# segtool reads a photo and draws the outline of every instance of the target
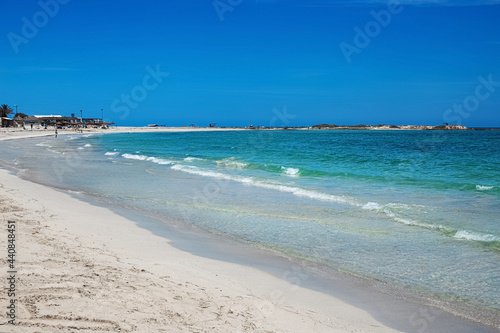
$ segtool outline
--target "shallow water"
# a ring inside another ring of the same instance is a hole
[[[238,132],[146,133],[81,136],[74,135],[7,141],[1,158],[15,163],[24,176],[43,183],[85,193],[103,201],[140,210],[162,220],[195,225],[209,231],[258,244],[342,270],[424,292],[500,309],[500,131],[244,131]]]

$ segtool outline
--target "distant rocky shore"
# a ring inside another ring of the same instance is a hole
[[[461,125],[440,125],[436,126],[422,125],[382,125],[384,124],[378,125],[337,125],[321,124],[312,126],[312,129],[335,129],[368,130],[423,130],[470,130],[466,127]]]

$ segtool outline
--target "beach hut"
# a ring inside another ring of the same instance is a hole
[[[1,117],[1,127],[9,127],[13,125],[13,120],[7,117]]]
[[[58,120],[63,117],[60,115],[54,115],[50,114],[52,115],[34,115],[34,117],[38,119],[41,124],[47,126],[55,126]]]
[[[40,125],[40,119],[36,117],[32,116],[28,116],[22,119],[22,120],[25,126],[28,127],[31,125]]]

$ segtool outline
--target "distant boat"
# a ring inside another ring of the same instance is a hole
[[[158,125],[156,124],[149,124],[148,127],[158,127]]]

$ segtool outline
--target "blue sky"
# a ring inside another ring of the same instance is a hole
[[[169,126],[195,125],[204,126],[214,122],[222,126],[262,125],[297,126],[323,123],[338,124],[427,124],[458,123],[468,126],[500,126],[500,0],[408,0],[404,1],[290,0],[128,1],[62,0],[16,1],[1,1],[0,10],[4,14],[0,24],[0,104],[18,105],[18,111],[29,114],[79,114],[82,109],[84,117],[100,117],[103,108],[105,119],[123,125],[165,124]]]

